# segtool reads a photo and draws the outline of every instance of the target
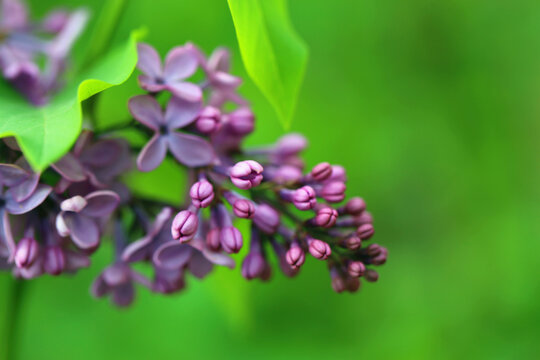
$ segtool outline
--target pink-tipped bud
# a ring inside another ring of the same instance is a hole
[[[27,268],[31,266],[35,261],[38,257],[39,253],[39,245],[35,239],[30,237],[25,237],[18,242],[15,250],[14,259],[15,263],[18,268]]]
[[[350,236],[345,239],[345,246],[350,250],[356,250],[360,248],[362,244],[362,241],[359,236],[353,235],[351,236]]]
[[[225,251],[228,253],[237,253],[241,250],[243,243],[242,235],[238,229],[232,226],[227,226],[222,228],[220,232],[220,242],[223,249]]]
[[[367,211],[365,211],[360,214],[361,215],[354,216],[354,223],[358,226],[365,224],[372,224],[373,222],[373,216]]]
[[[353,261],[348,263],[347,270],[348,274],[353,277],[359,277],[363,275],[366,269],[364,264],[362,262],[358,261]]]
[[[239,199],[234,202],[233,207],[233,211],[236,216],[240,218],[243,218],[250,219],[254,216],[255,210],[255,205],[250,200],[244,199]]]
[[[370,257],[375,257],[380,255],[383,250],[383,247],[378,244],[370,244],[365,250]]]
[[[326,260],[331,254],[331,249],[329,245],[325,242],[317,239],[308,239],[309,249],[310,254],[317,259],[322,260]]]
[[[46,272],[54,276],[58,275],[62,273],[65,267],[65,256],[63,250],[58,246],[52,246],[46,248],[44,254],[44,260],[43,264],[45,272]]]
[[[305,256],[304,252],[299,245],[295,242],[294,241],[291,245],[290,249],[286,252],[286,256],[285,257],[288,264],[294,269],[298,269],[304,264],[305,260]]]
[[[230,173],[230,178],[233,184],[237,187],[241,189],[251,189],[251,188],[259,185],[262,181],[263,177],[262,173],[264,168],[257,162],[252,160],[246,160],[237,163],[231,168]]]
[[[195,123],[197,130],[204,134],[209,134],[214,132],[217,128],[220,122],[221,115],[220,110],[216,108],[211,106],[206,106],[201,112]]]
[[[346,187],[345,183],[338,181],[333,181],[325,184],[321,191],[321,195],[327,202],[334,203],[340,202],[344,200]]]
[[[315,219],[315,223],[319,226],[327,228],[334,226],[337,220],[338,214],[337,210],[334,209],[329,207],[323,207],[318,211],[316,216]]]
[[[193,205],[199,208],[204,208],[210,205],[214,198],[214,193],[212,184],[206,180],[202,180],[195,182],[192,186],[190,190],[190,195]]]
[[[258,205],[256,209],[255,214],[253,218],[255,225],[265,233],[272,234],[276,232],[279,226],[280,222],[280,217],[278,212],[274,209],[268,205],[263,203]]]
[[[183,210],[178,213],[175,217],[172,224],[171,231],[172,236],[175,240],[179,240],[181,242],[186,242],[192,239],[196,232],[198,225],[198,218],[196,214],[189,210]]]
[[[331,283],[333,290],[337,293],[341,293],[346,290],[346,282],[345,280],[334,267],[330,271],[331,279]]]
[[[356,232],[359,237],[363,240],[366,240],[372,237],[374,233],[374,229],[373,225],[368,223],[369,224],[365,224],[361,225],[358,227]]]
[[[239,108],[229,114],[228,121],[229,126],[232,132],[237,135],[246,135],[250,133],[254,130],[254,120],[255,120],[253,112],[248,108]]]
[[[332,167],[332,171],[331,176],[324,182],[334,182],[332,181],[346,182],[347,178],[345,169],[342,166],[338,165],[333,165]]]
[[[261,277],[264,271],[266,266],[266,262],[262,255],[256,252],[252,252],[247,255],[244,260],[242,264],[242,268],[241,270],[242,276],[248,280],[251,280],[258,277]]]
[[[350,214],[351,215],[360,215],[366,208],[366,204],[365,202],[362,198],[358,197],[353,197],[346,203],[345,208],[346,213]]]
[[[298,209],[303,211],[312,209],[315,205],[317,201],[316,200],[316,194],[314,190],[311,186],[304,186],[294,191],[292,198],[293,203]]]
[[[322,162],[324,163],[320,163],[313,168],[310,174],[315,181],[317,181],[321,182],[329,178],[332,174],[332,168],[330,164],[326,162]]]
[[[386,248],[382,247],[380,253],[371,259],[371,263],[374,265],[382,265],[387,262],[386,261],[388,256],[388,251]]]
[[[211,229],[210,229],[206,236],[206,244],[209,249],[213,251],[219,251],[221,247],[220,238],[220,229],[218,228],[213,228]]]
[[[280,138],[277,143],[275,150],[278,155],[282,157],[286,157],[297,154],[301,151],[305,149],[307,145],[307,139],[302,135],[292,133],[294,134],[288,134]]]
[[[374,282],[378,281],[379,277],[379,275],[376,271],[372,269],[367,269],[369,270],[366,270],[364,277],[368,282]]]

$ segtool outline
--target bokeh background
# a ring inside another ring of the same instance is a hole
[[[540,3],[535,0],[496,1],[490,0],[357,0],[291,0],[289,6],[293,23],[310,48],[310,58],[292,129],[308,136],[311,146],[305,154],[309,167],[322,160],[345,165],[349,178],[348,193],[364,196],[377,221],[374,241],[389,247],[390,255],[377,284],[365,284],[360,294],[333,294],[325,265],[310,258],[298,277],[290,280],[276,271],[272,282],[245,282],[236,271],[221,268],[202,282],[190,278],[187,291],[172,297],[155,296],[141,288],[133,308],[118,311],[106,301],[90,298],[88,289],[94,276],[111,260],[111,251],[106,244],[96,256],[92,267],[73,277],[45,277],[28,283],[21,303],[22,315],[16,328],[1,328],[0,348],[10,332],[15,332],[14,346],[19,359],[137,359],[160,358],[287,359],[358,358],[381,359],[534,359],[540,352],[540,166]],[[173,46],[192,40],[208,52],[218,45],[228,45],[234,54],[234,73],[245,76],[226,0],[132,0],[124,12],[116,39],[123,39],[131,29],[144,25],[150,30],[146,39],[164,53]],[[257,115],[257,131],[248,139],[251,144],[270,143],[284,133],[271,107],[247,77],[241,91],[250,100]],[[127,84],[107,91],[99,98],[98,113],[106,125],[127,119],[126,99],[137,90],[134,77]],[[152,196],[178,196],[184,177],[173,167],[164,164],[157,173],[131,181]],[[4,273],[0,277],[0,320],[6,320],[13,306],[9,301],[14,282]],[[78,5],[85,1],[30,1],[37,17],[56,4]],[[97,14],[105,1],[91,0],[85,4]]]

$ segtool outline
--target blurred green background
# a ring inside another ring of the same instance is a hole
[[[349,174],[348,195],[363,195],[376,219],[376,242],[389,247],[390,255],[377,284],[365,284],[359,294],[334,294],[325,265],[310,258],[297,278],[288,279],[275,270],[273,282],[245,282],[236,271],[221,268],[202,282],[190,278],[187,291],[172,297],[155,296],[141,288],[133,308],[118,311],[105,300],[94,300],[87,291],[92,280],[112,257],[107,245],[96,255],[93,266],[74,277],[46,277],[27,283],[20,322],[15,329],[3,329],[2,344],[8,331],[15,331],[15,348],[19,359],[146,359],[150,358],[303,359],[335,358],[404,359],[534,359],[540,352],[540,290],[538,254],[540,250],[540,166],[540,3],[535,0],[461,0],[353,1],[291,0],[289,6],[293,23],[310,48],[310,58],[292,129],[306,134],[311,145],[305,155],[309,167],[322,160],[345,165]],[[173,46],[192,40],[207,51],[224,44],[234,52],[234,73],[245,76],[226,0],[131,0],[124,13],[117,38],[124,39],[129,30],[144,24],[150,30],[146,39],[164,54]],[[249,139],[250,144],[271,143],[283,132],[272,109],[247,77],[241,91],[251,101],[257,116],[257,130]],[[125,85],[106,92],[99,98],[98,113],[106,124],[127,119],[126,99],[137,90],[134,77]],[[167,174],[175,169],[165,166],[147,182],[150,193],[165,181],[173,193],[181,188],[182,174]],[[0,275],[2,319],[6,319],[12,305],[9,300],[13,285],[9,275]],[[35,16],[64,1],[36,1],[32,1]],[[104,1],[92,0],[88,6],[97,14]]]

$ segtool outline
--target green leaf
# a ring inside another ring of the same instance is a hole
[[[289,19],[286,0],[228,0],[229,6],[235,27],[243,62],[249,75],[275,109],[284,127],[289,128],[298,96],[299,89],[304,75],[308,54],[307,46],[294,30]]]
[[[54,96],[50,103],[42,107],[35,107],[30,104],[6,83],[0,83],[0,137],[14,136],[28,161],[35,171],[41,171],[60,158],[70,149],[80,133],[82,120],[81,102],[86,99],[108,88],[122,83],[127,80],[133,71],[137,61],[136,42],[141,35],[141,31],[134,31],[127,42],[109,52],[89,70],[75,77],[61,92]]]

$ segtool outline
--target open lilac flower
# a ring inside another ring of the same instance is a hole
[[[165,90],[172,92],[175,96],[190,101],[199,101],[202,97],[202,91],[197,85],[184,81],[187,78],[194,74],[198,66],[198,58],[192,45],[188,44],[182,47],[175,47],[167,54],[164,67],[162,64],[159,55],[153,47],[143,43],[138,43],[138,54],[139,58],[137,66],[144,74],[139,76],[139,82],[142,88],[150,92],[159,92]]]
[[[155,132],[153,137],[140,153],[136,163],[141,171],[150,171],[156,168],[164,159],[168,149],[180,163],[192,167],[207,165],[213,160],[214,156],[213,150],[209,143],[197,136],[175,131],[194,122],[201,108],[201,102],[190,102],[177,98],[171,98],[164,114],[159,104],[153,97],[146,95],[140,95],[129,100],[129,108],[133,116],[140,122]]]
[[[70,236],[76,246],[81,249],[88,250],[94,249],[99,245],[100,229],[97,219],[108,216],[112,213],[118,204],[119,198],[117,194],[111,191],[103,190],[93,192],[83,197],[78,195],[66,200],[61,203],[61,210],[56,219],[56,227],[60,236]]]

